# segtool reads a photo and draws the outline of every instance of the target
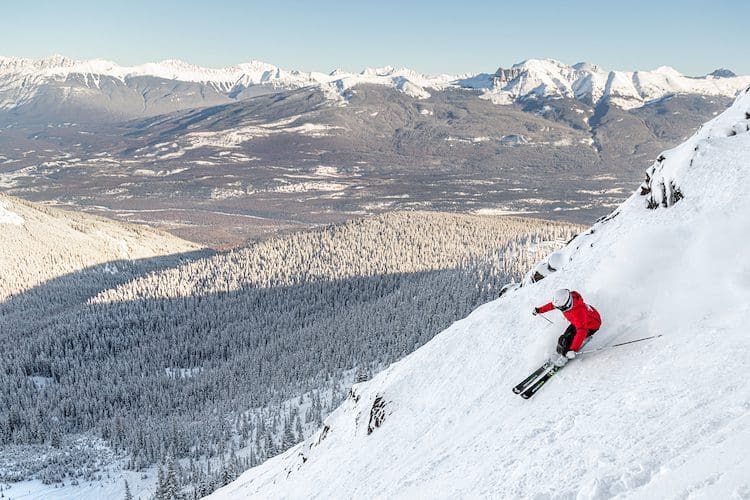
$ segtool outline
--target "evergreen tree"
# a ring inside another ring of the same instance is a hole
[[[165,479],[164,472],[161,466],[159,466],[157,472],[157,478],[156,489],[154,495],[154,500],[167,500],[165,494]]]
[[[170,459],[168,466],[167,471],[164,477],[163,496],[163,500],[180,500],[180,498],[177,474],[177,465],[175,459]]]
[[[125,482],[125,487],[124,500],[133,500],[133,498],[128,481],[126,479]]]
[[[295,415],[296,427],[296,432],[297,436],[295,441],[300,441],[304,439],[305,438],[301,422],[301,419],[298,414]]]
[[[292,423],[290,419],[287,419],[284,428],[281,447],[282,450],[286,450],[292,447],[297,441],[297,440],[292,429]]]

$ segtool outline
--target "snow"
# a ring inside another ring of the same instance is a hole
[[[637,191],[611,215],[574,239],[551,259],[558,270],[536,284],[526,280],[523,286],[481,307],[418,350],[365,383],[355,385],[349,398],[325,421],[324,428],[309,440],[249,471],[209,498],[476,498],[746,498],[750,492],[750,388],[743,376],[750,353],[746,324],[750,308],[750,267],[745,246],[750,229],[750,199],[744,190],[750,181],[750,133],[728,133],[750,113],[750,95],[745,91],[729,110],[710,122],[685,144],[667,152],[652,173],[655,181],[669,178],[685,196],[667,207],[648,209],[645,197]],[[565,325],[559,313],[548,314],[554,326],[530,315],[531,308],[549,300],[554,289],[565,286],[579,290],[602,314],[604,325],[588,346],[593,348],[659,333],[661,338],[578,357],[529,402],[513,395],[509,389],[549,355]]]
[[[24,225],[24,221],[23,217],[8,209],[8,203],[0,200],[0,224]]]
[[[241,144],[257,138],[267,137],[273,134],[286,133],[296,133],[312,137],[328,137],[338,131],[346,130],[342,127],[315,123],[304,123],[294,126],[287,126],[299,117],[294,117],[294,119],[264,124],[248,125],[230,129],[217,131],[193,132],[187,134],[179,139],[183,149],[173,152],[168,156],[172,158],[183,155],[185,151],[204,147],[227,148],[239,148]]]
[[[150,77],[204,84],[230,96],[251,86],[260,85],[290,89],[311,86],[318,86],[330,100],[344,104],[355,86],[366,84],[389,86],[416,99],[425,100],[431,97],[430,89],[439,90],[450,88],[477,89],[483,91],[483,97],[497,104],[509,104],[517,100],[532,97],[568,97],[596,103],[603,98],[609,98],[617,105],[627,109],[640,106],[649,101],[673,94],[690,93],[711,96],[734,96],[738,90],[750,84],[750,76],[733,76],[729,73],[723,76],[688,77],[665,65],[652,71],[607,71],[593,64],[581,63],[571,66],[552,59],[530,59],[513,66],[512,70],[520,73],[517,77],[499,84],[492,84],[492,76],[485,73],[460,75],[425,75],[406,68],[368,68],[358,73],[338,70],[328,73],[288,70],[260,61],[252,61],[224,68],[206,68],[174,60],[130,66],[121,66],[113,62],[100,59],[77,61],[60,55],[40,60],[0,57],[0,91],[4,92],[0,107],[10,109],[33,98],[41,86],[53,82],[63,82],[71,75],[81,75],[89,88],[99,89],[103,78],[111,78],[124,83],[133,78]],[[86,89],[67,88],[69,92],[85,92]]]
[[[337,167],[333,166],[320,165],[315,168],[315,175],[326,177],[340,177],[339,170]]]
[[[54,378],[50,377],[38,376],[31,376],[27,378],[39,389],[42,389],[55,383]]]
[[[556,147],[568,147],[572,145],[572,140],[568,138],[564,138],[552,142],[552,145]]]
[[[506,135],[501,138],[500,143],[506,145],[522,145],[527,144],[530,142],[528,138],[522,135]]]
[[[164,177],[177,174],[188,170],[188,168],[183,168],[167,169],[156,171],[151,169],[147,169],[137,169],[133,171],[133,175],[146,176],[160,177]],[[161,159],[166,159],[169,155],[163,155]]]
[[[194,367],[192,368],[166,368],[165,372],[169,378],[191,378],[202,373],[203,369],[199,367]]]
[[[170,60],[133,66],[121,66],[113,62],[99,59],[78,61],[61,56],[54,56],[40,60],[0,57],[0,90],[15,90],[14,99],[7,99],[0,103],[0,108],[12,108],[34,97],[39,87],[49,82],[63,82],[71,75],[83,75],[87,87],[99,89],[102,77],[109,77],[125,83],[128,79],[147,76],[209,85],[222,92],[230,94],[255,85],[266,85],[279,88],[297,88],[309,86],[318,86],[333,100],[341,100],[353,87],[363,84],[387,85],[418,99],[425,99],[431,96],[425,88],[445,88],[452,85],[459,77],[452,75],[433,76],[420,74],[409,69],[379,68],[368,68],[359,73],[352,73],[338,70],[329,74],[282,69],[274,65],[259,61],[252,61],[224,68],[206,68],[175,60]],[[86,89],[67,89],[71,91],[82,91]]]
[[[299,183],[285,184],[271,189],[270,191],[282,193],[303,193],[313,191],[338,191],[345,190],[348,186],[345,184],[333,182],[315,181],[308,181]]]
[[[750,76],[716,78],[710,75],[702,77],[689,77],[681,74],[672,68],[663,66],[651,71],[607,71],[597,66],[584,63],[569,66],[553,59],[530,59],[512,67],[513,70],[520,72],[519,76],[487,91],[484,96],[496,103],[503,104],[530,97],[573,98],[597,104],[601,99],[608,99],[614,104],[624,109],[636,108],[650,101],[674,94],[696,94],[710,96],[733,96],[740,90],[750,84]]]
[[[79,480],[79,484],[71,484],[71,481],[66,481],[64,485],[58,484],[45,485],[42,481],[38,480],[10,483],[3,492],[5,498],[15,500],[37,500],[44,499],[67,500],[91,500],[124,498],[124,482],[128,481],[133,498],[150,498],[155,489],[155,470],[150,470],[146,473],[124,470],[120,466],[102,473],[102,480],[88,481]]]

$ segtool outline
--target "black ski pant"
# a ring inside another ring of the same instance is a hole
[[[558,341],[557,350],[556,348],[558,354],[565,355],[568,351],[576,334],[577,330],[574,325],[570,324],[563,334],[559,337]],[[586,338],[590,337],[598,330],[589,330]]]

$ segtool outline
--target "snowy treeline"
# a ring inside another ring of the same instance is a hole
[[[250,447],[231,467],[254,465],[312,432],[347,389],[339,383],[355,369],[364,374],[401,358],[483,302],[495,298],[502,285],[523,275],[535,262],[575,234],[579,227],[528,219],[414,212],[389,214],[307,232],[275,237],[239,250],[215,255],[145,275],[132,267],[151,265],[148,261],[112,267],[108,272],[80,273],[38,288],[0,303],[0,332],[6,343],[0,361],[0,445],[64,445],[66,436],[90,431],[105,439],[116,453],[128,453],[133,470],[174,457],[199,461],[214,457],[228,458],[233,451]],[[307,394],[307,403],[295,407],[281,402]],[[124,269],[132,279],[129,283],[116,278]],[[216,471],[201,472],[215,484]],[[184,479],[193,485],[198,473]],[[105,290],[90,299],[92,290]],[[75,292],[84,285],[88,293]]]
[[[290,287],[301,283],[320,282],[451,269],[477,267],[485,271],[513,278],[521,275],[551,249],[549,245],[536,248],[540,242],[554,243],[576,233],[569,225],[531,219],[510,217],[485,217],[433,212],[397,212],[380,216],[354,220],[346,223],[275,238],[233,251],[197,261],[166,272],[153,274],[122,287],[104,292],[91,301],[95,304],[152,298],[194,297],[233,292],[250,288]],[[482,263],[471,263],[475,258],[481,258]]]

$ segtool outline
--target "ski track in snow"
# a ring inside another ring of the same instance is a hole
[[[611,220],[594,225],[594,232],[582,237],[570,261],[547,278],[483,306],[371,380],[354,388],[356,393],[325,421],[330,429],[319,445],[320,434],[247,473],[209,498],[552,498],[750,498],[750,385],[743,379],[750,349],[745,323],[750,311],[750,268],[746,248],[750,227],[749,164],[750,133],[726,133],[750,108],[748,93],[686,143],[665,153],[667,160],[659,175],[676,181],[685,198],[668,208],[645,209],[645,198],[634,194]],[[546,302],[557,287],[573,287],[602,312],[603,326],[588,346],[592,348],[660,333],[662,338],[581,356],[552,379],[532,400],[524,401],[510,390],[552,352],[564,324],[558,312],[547,315],[557,322],[551,326],[529,314],[534,306]],[[368,436],[369,411],[378,395],[386,401],[384,423]]]

